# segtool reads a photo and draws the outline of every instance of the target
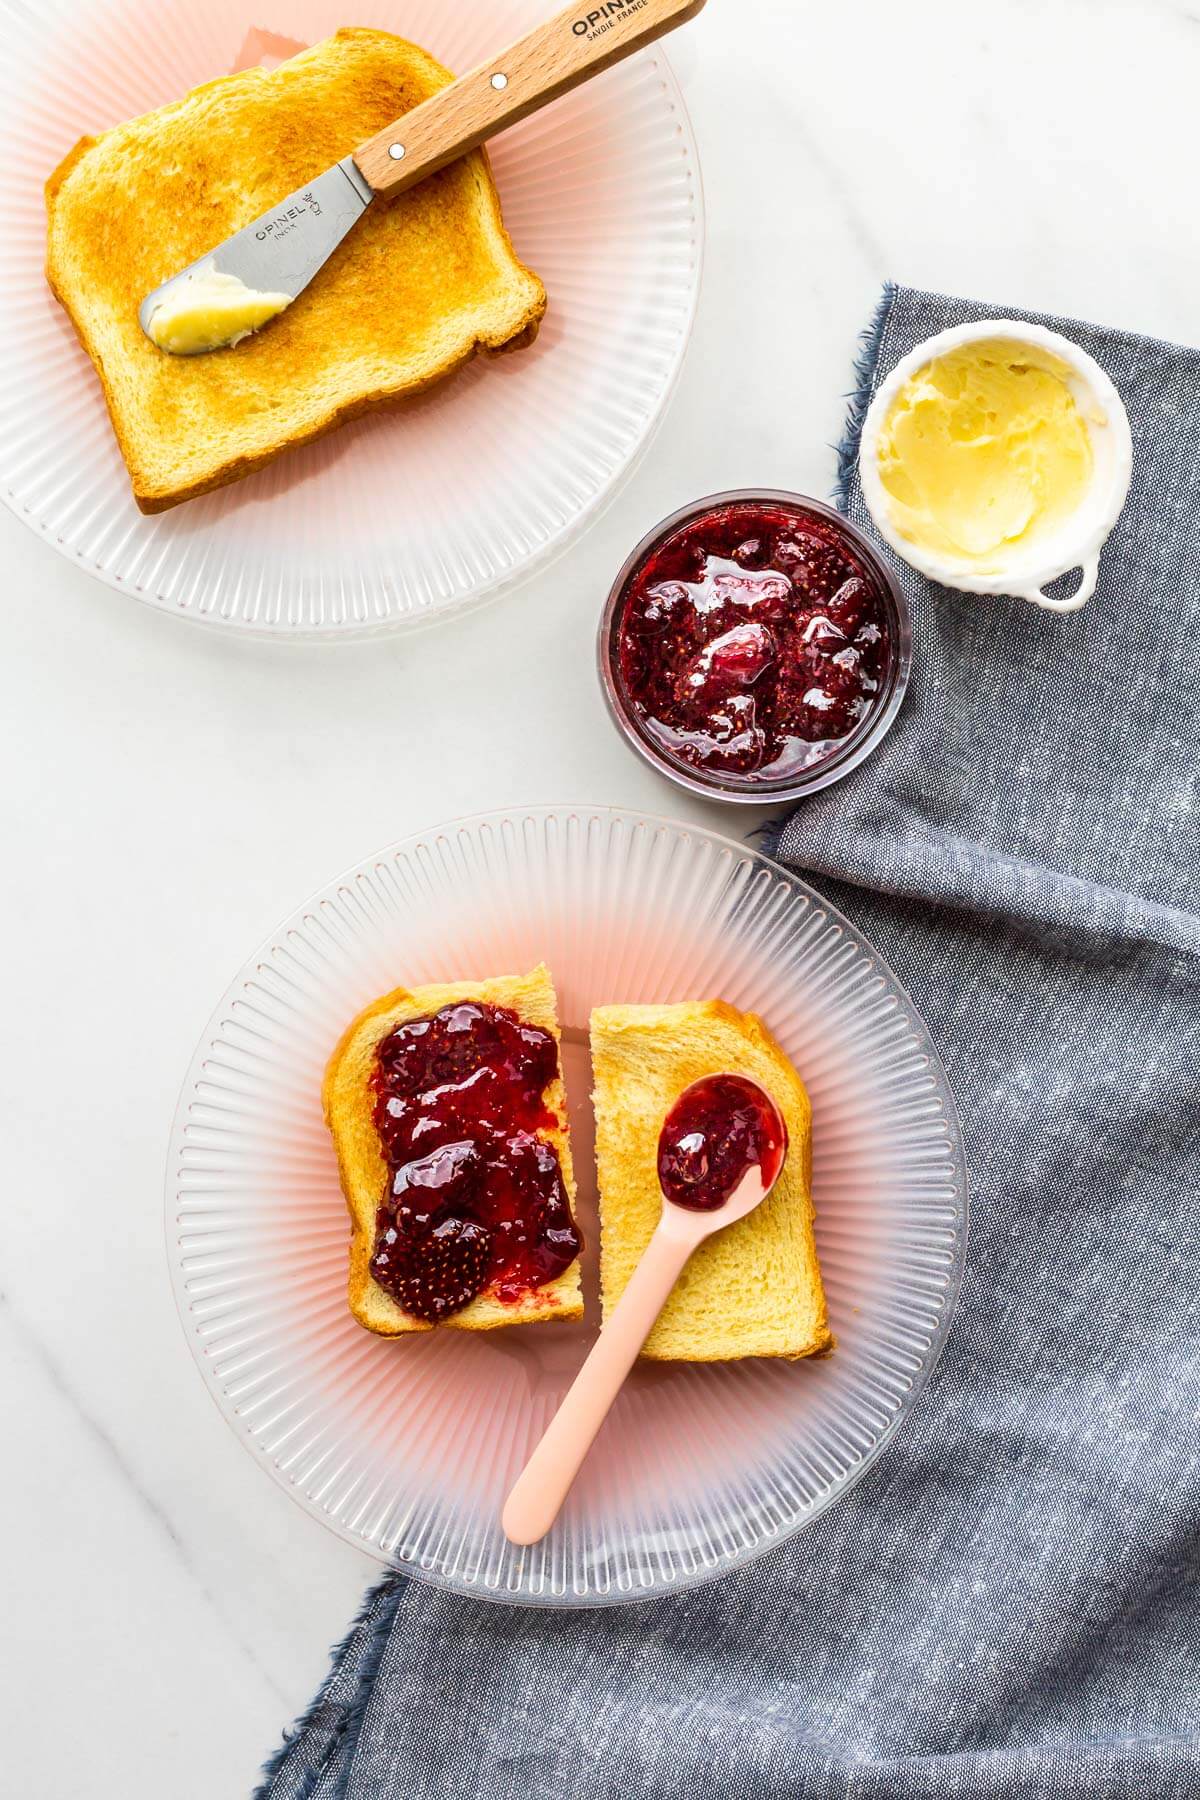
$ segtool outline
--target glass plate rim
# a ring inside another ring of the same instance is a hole
[[[241,965],[207,1020],[184,1075],[169,1130],[164,1178],[164,1247],[178,1319],[201,1380],[217,1411],[247,1453],[308,1516],[388,1572],[462,1598],[547,1611],[584,1611],[620,1605],[637,1605],[679,1594],[744,1568],[780,1548],[857,1486],[910,1416],[939,1363],[958,1308],[965,1269],[970,1220],[970,1181],[958,1108],[949,1079],[925,1019],[887,961],[847,916],[791,869],[767,856],[762,850],[706,826],[613,803],[538,803],[525,806],[496,807],[442,821],[396,839],[345,867],[285,914]],[[224,1407],[220,1387],[207,1366],[190,1320],[184,1282],[171,1240],[175,1199],[173,1151],[180,1139],[196,1077],[230,1001],[282,936],[361,870],[414,850],[431,839],[494,824],[577,818],[621,819],[631,824],[702,839],[769,872],[819,908],[867,954],[908,1010],[911,1032],[929,1056],[951,1148],[948,1163],[956,1178],[958,1220],[947,1275],[944,1306],[930,1346],[898,1409],[870,1449],[846,1475],[791,1520],[763,1534],[758,1540],[674,1579],[635,1590],[548,1593],[495,1589],[424,1566],[387,1557],[351,1529],[314,1506],[250,1435],[239,1431]]]

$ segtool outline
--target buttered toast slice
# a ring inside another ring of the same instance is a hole
[[[376,199],[312,283],[271,326],[231,350],[181,358],[157,349],[140,330],[137,308],[146,294],[450,81],[450,73],[420,48],[386,32],[349,28],[269,71],[257,67],[207,83],[172,105],[78,143],[47,182],[47,277],[95,365],[140,509],[154,513],[245,476],[288,449],[443,378],[480,350],[500,351],[532,341],[546,306],[545,290],[511,249],[485,152],[476,150],[394,201]]]
[[[397,989],[365,1009],[349,1026],[331,1056],[321,1093],[352,1224],[348,1301],[356,1319],[369,1330],[388,1338],[443,1324],[469,1330],[581,1316],[579,1239],[573,1218],[575,1187],[561,1074],[555,992],[547,969],[541,965],[525,976]],[[381,1239],[388,1229],[397,1239],[393,1253]],[[446,1306],[470,1290],[466,1303]],[[409,1308],[395,1295],[410,1295]]]
[[[638,1262],[659,1219],[663,1202],[657,1172],[657,1145],[664,1118],[684,1089],[700,1078],[725,1070],[758,1081],[775,1101],[787,1125],[789,1150],[774,1190],[751,1215],[712,1236],[692,1255],[645,1345],[642,1355],[661,1360],[717,1361],[750,1356],[803,1357],[828,1350],[832,1344],[814,1241],[811,1190],[811,1109],[803,1083],[760,1019],[717,1000],[666,1005],[600,1007],[590,1015],[601,1232],[602,1307],[607,1318]]]

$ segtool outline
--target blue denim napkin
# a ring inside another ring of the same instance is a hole
[[[270,1800],[630,1800],[958,1800],[1195,1800],[1200,1791],[1200,1634],[1196,1581],[1200,1527],[1200,1083],[1200,550],[1200,353],[1102,329],[1044,320],[1082,343],[1111,373],[1129,408],[1135,444],[1135,483],[1090,604],[1073,616],[950,593],[902,570],[915,618],[916,662],[910,697],[888,742],[857,774],[806,804],[773,838],[774,853],[803,870],[871,937],[913,995],[944,1055],[959,1101],[973,1179],[972,1235],[960,1310],[938,1371],[902,1431],[853,1493],[769,1557],[708,1587],[654,1603],[583,1613],[542,1613],[459,1599],[392,1577],[370,1596],[313,1708],[278,1754],[260,1792]],[[929,333],[998,311],[917,291],[888,289],[866,342],[842,465],[842,505],[870,531],[854,469],[858,424],[878,378]]]

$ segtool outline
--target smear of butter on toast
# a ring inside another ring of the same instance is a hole
[[[285,293],[260,291],[250,288],[235,275],[203,269],[169,286],[147,321],[147,334],[158,347],[175,355],[197,354],[235,345],[290,306],[293,297]]]

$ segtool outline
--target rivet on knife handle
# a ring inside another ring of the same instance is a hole
[[[402,192],[559,96],[695,16],[705,0],[581,0],[469,73],[452,83],[354,150],[353,160],[376,194],[385,196]]]

